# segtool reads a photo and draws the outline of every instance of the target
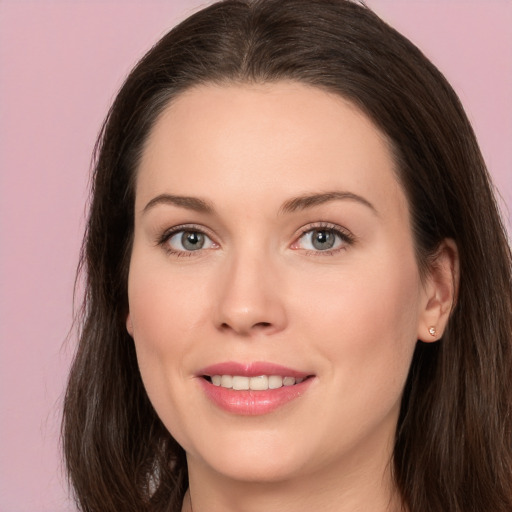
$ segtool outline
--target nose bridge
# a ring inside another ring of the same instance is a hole
[[[235,332],[241,335],[247,335],[263,331],[269,334],[282,330],[286,323],[286,312],[279,285],[280,279],[276,258],[264,247],[256,247],[249,245],[232,252],[226,260],[220,276],[216,323],[219,328]]]

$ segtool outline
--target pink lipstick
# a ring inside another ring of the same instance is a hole
[[[257,362],[245,364],[233,362],[225,362],[204,368],[197,373],[198,380],[207,397],[217,406],[230,413],[244,415],[260,415],[269,413],[302,396],[307,390],[314,379],[313,374],[266,362]]]

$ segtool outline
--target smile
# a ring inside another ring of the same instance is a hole
[[[247,390],[262,391],[272,389],[278,389],[284,386],[293,386],[302,382],[304,378],[274,375],[263,375],[251,377],[236,375],[215,375],[205,378],[209,379],[214,386],[219,386],[227,389],[240,390]]]
[[[197,380],[210,403],[223,410],[233,414],[251,416],[267,414],[292,402],[296,403],[296,399],[307,393],[316,378],[313,374],[270,363],[262,362],[244,363],[226,362],[203,368],[197,375]]]

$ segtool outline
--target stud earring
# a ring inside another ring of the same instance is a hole
[[[435,337],[437,333],[436,328],[432,326],[432,327],[429,328],[428,331],[431,336]]]

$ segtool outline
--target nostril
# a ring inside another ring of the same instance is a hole
[[[254,325],[254,327],[270,327],[271,325],[271,323],[267,322],[259,322]]]
[[[263,329],[268,328],[272,326],[272,323],[268,322],[259,322],[254,324],[251,328],[254,329],[262,328]],[[227,329],[231,329],[231,326],[227,323],[225,322],[221,324],[221,329],[225,330]]]

